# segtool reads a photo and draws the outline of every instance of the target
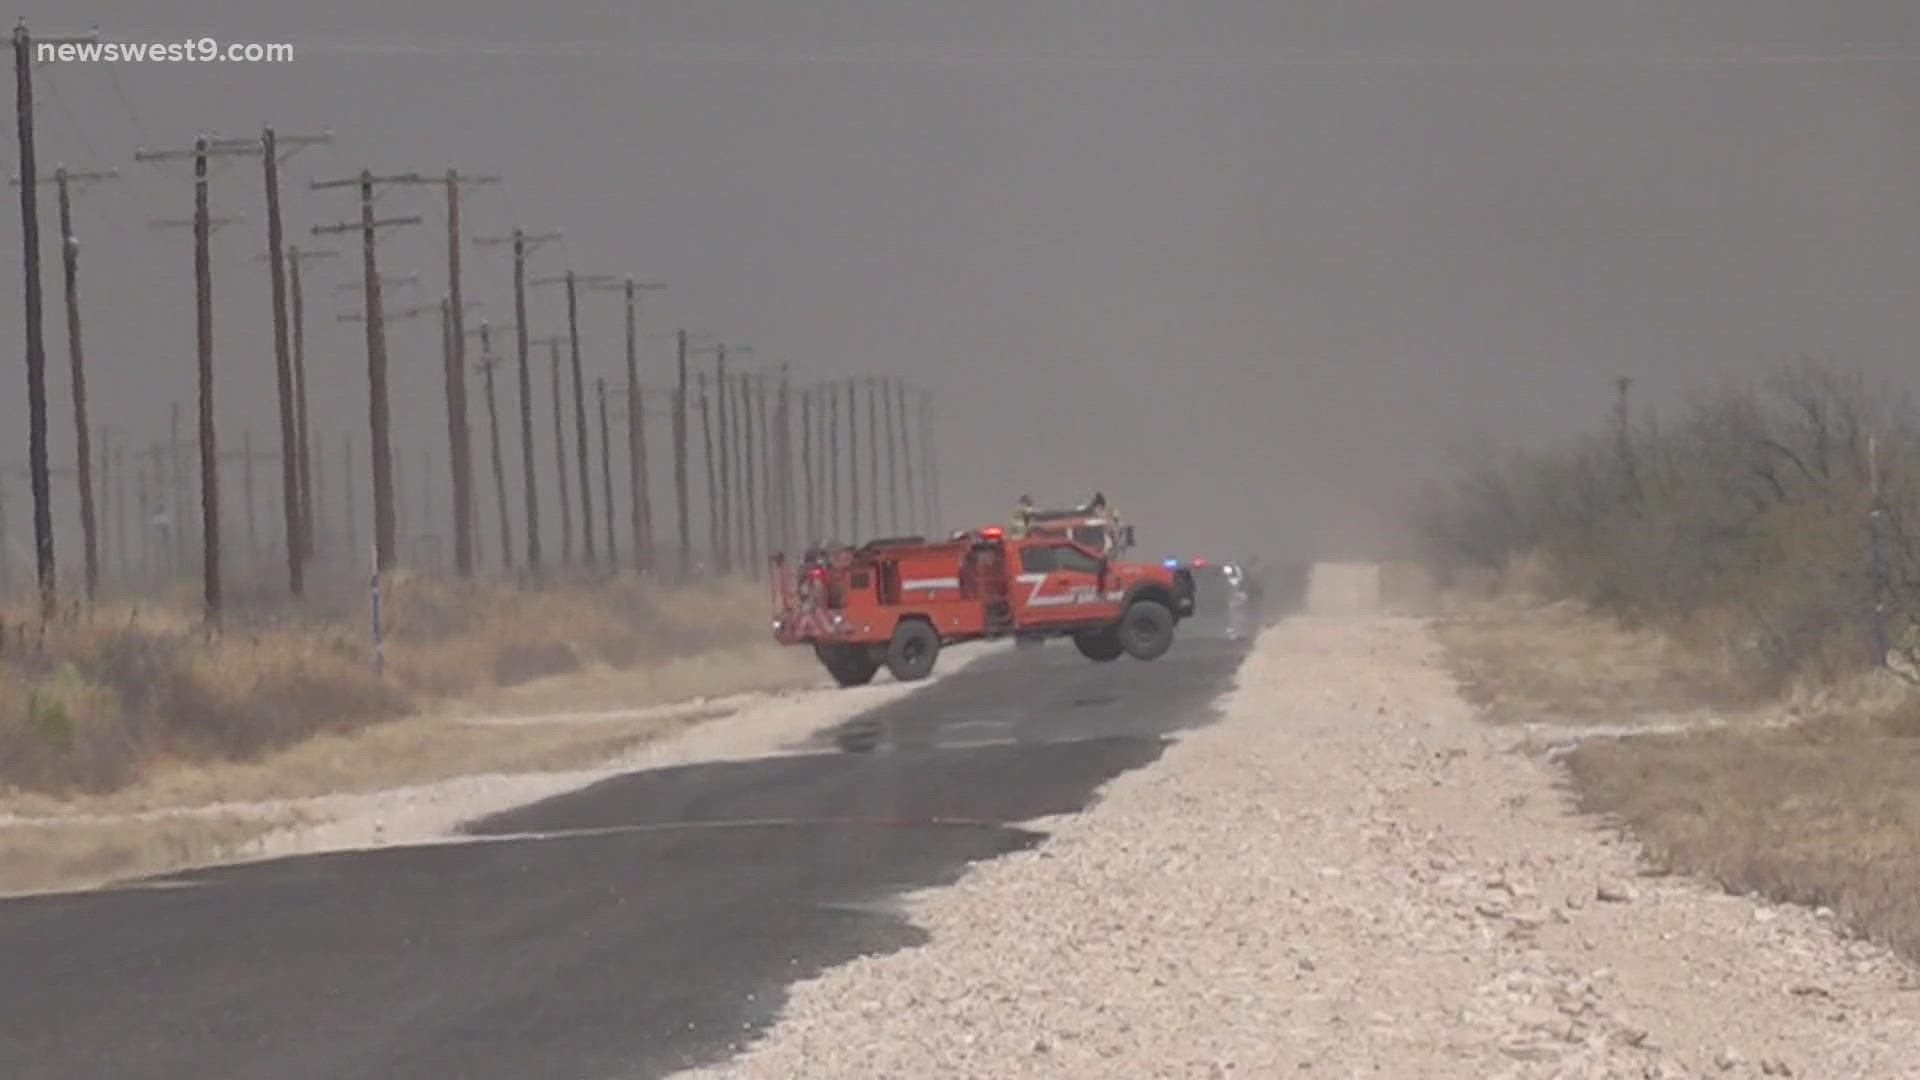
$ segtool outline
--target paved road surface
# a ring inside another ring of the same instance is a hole
[[[189,873],[114,891],[0,901],[0,1077],[649,1077],[726,1056],[774,1015],[786,984],[860,954],[899,948],[917,940],[891,899],[902,891],[953,881],[970,862],[1031,845],[1036,834],[1003,823],[1078,809],[1101,782],[1157,758],[1165,732],[1209,718],[1208,702],[1229,686],[1243,653],[1239,645],[1190,635],[1158,663],[1089,664],[1063,642],[984,661],[870,715],[884,739],[874,754],[833,753],[831,732],[816,740],[820,754],[640,772],[473,824],[466,842],[298,858]]]

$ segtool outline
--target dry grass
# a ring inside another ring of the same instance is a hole
[[[1826,721],[1788,729],[1758,732],[1733,730],[1588,742],[1570,756],[1569,765],[1583,808],[1615,819],[1633,831],[1662,868],[1703,876],[1736,893],[1759,893],[1778,900],[1830,907],[1861,933],[1920,958],[1920,763],[1920,729],[1900,736],[1873,722]]]
[[[342,736],[370,724],[423,713],[454,711],[452,701],[507,688],[536,687],[558,675],[605,679],[610,672],[637,673],[622,690],[630,700],[792,685],[797,671],[789,662],[766,665],[765,601],[759,589],[736,582],[662,591],[632,579],[563,585],[533,591],[493,582],[464,584],[400,576],[388,591],[385,677],[377,675],[363,616],[253,621],[211,638],[198,628],[188,606],[163,603],[97,609],[84,619],[39,626],[9,612],[0,617],[0,787],[67,798],[123,790],[146,776],[215,763],[254,762],[319,735]]]
[[[1569,601],[1551,604],[1511,601],[1460,606],[1434,624],[1465,694],[1492,719],[1505,723],[1644,723],[1711,709],[1742,710],[1763,705],[1766,697],[1708,650],[1662,633],[1628,630]]]
[[[1857,677],[1817,687],[1802,684],[1780,698],[1742,681],[1710,649],[1649,631],[1628,631],[1568,604],[1546,606],[1481,605],[1439,624],[1439,634],[1467,691],[1497,722],[1574,721],[1630,728],[1683,718],[1694,730],[1584,738],[1566,759],[1579,805],[1634,832],[1659,869],[1702,876],[1733,892],[1832,908],[1858,932],[1920,958],[1920,702],[1886,676]]]

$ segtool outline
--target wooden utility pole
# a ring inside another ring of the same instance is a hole
[[[739,549],[748,576],[753,576],[758,562],[758,518],[755,488],[756,455],[752,376],[744,374],[737,377],[736,424],[739,433],[737,466],[740,474],[740,540]]]
[[[502,361],[492,353],[491,325],[483,319],[479,328],[482,354],[477,366],[482,373],[486,409],[489,427],[490,457],[500,529],[502,567],[511,570],[514,564],[512,533],[498,414],[496,402],[495,371]]]
[[[575,428],[575,443],[581,514],[583,561],[589,567],[596,562],[592,485],[585,386],[581,359],[578,312],[578,288],[583,285],[591,287],[612,283],[614,279],[605,275],[580,275],[570,269],[561,275],[536,279],[534,285],[565,284],[568,327],[567,338],[570,352]]]
[[[724,575],[732,572],[734,554],[744,548],[734,542],[737,527],[744,518],[744,513],[736,513],[736,499],[743,465],[739,448],[743,432],[739,406],[733,399],[734,381],[728,374],[728,359],[752,354],[751,346],[731,347],[722,342],[692,351],[697,354],[715,356],[714,394],[715,432],[707,447],[709,454],[717,453],[717,461],[709,461],[709,470],[717,470],[717,486],[709,485],[710,512],[715,516],[714,535],[717,541],[714,551],[714,572]]]
[[[732,383],[727,374],[725,345],[715,345],[716,365],[715,385],[717,400],[716,424],[718,440],[719,515],[720,541],[715,568],[716,573],[724,575],[731,572],[733,546],[733,497],[734,487],[732,469],[735,456],[729,429],[729,402],[732,392]]]
[[[865,380],[867,394],[868,494],[873,528],[876,533],[885,532],[881,523],[882,508],[880,480],[881,428],[878,416],[878,394],[875,380],[869,375]]]
[[[195,263],[197,310],[199,433],[202,473],[203,595],[208,622],[218,626],[223,608],[220,556],[217,448],[214,407],[211,288],[209,239],[211,226],[208,209],[207,140],[203,137],[195,142]]]
[[[911,424],[908,418],[908,391],[905,381],[895,377],[893,381],[896,411],[899,418],[899,447],[903,502],[908,519],[907,528],[908,533],[931,531],[931,524],[925,521],[915,494],[915,477],[913,464],[912,441],[910,434]]]
[[[922,390],[920,396],[922,466],[925,477],[923,488],[927,502],[927,518],[930,528],[938,531],[942,515],[939,493],[939,476],[935,435],[935,416],[932,391]]]
[[[572,562],[573,536],[572,512],[567,463],[563,399],[562,360],[559,335],[546,338],[550,354],[551,394],[555,451],[555,460],[559,483],[558,492],[561,532],[560,560],[563,566]]]
[[[629,275],[617,285],[598,285],[601,291],[619,291],[624,295],[629,503],[634,563],[637,574],[651,574],[655,569],[655,550],[644,415],[637,356],[637,305],[639,292],[664,290],[663,282],[638,282]],[[607,516],[612,517],[612,506],[609,500]]]
[[[447,368],[450,450],[456,532],[455,555],[457,572],[463,577],[472,575],[476,537],[472,531],[477,518],[472,491],[471,434],[467,414],[464,308],[460,243],[461,185],[499,184],[498,176],[463,176],[449,167],[444,178],[447,204],[449,287],[450,294],[452,354]]]
[[[842,516],[840,450],[840,397],[836,384],[828,383],[820,386],[820,395],[826,409],[826,436],[827,440],[826,471],[828,486],[828,534],[833,537],[851,536],[851,532],[843,532],[847,520]]]
[[[73,183],[85,183],[115,178],[118,171],[92,172],[72,172],[57,166],[52,182],[56,185],[63,255],[63,273],[71,388],[76,436],[76,464],[84,553],[84,585],[86,598],[91,602],[98,590],[100,547],[92,473],[92,458],[83,344],[78,292],[78,239],[73,229],[70,190]]]
[[[725,542],[720,523],[719,511],[722,501],[718,496],[713,432],[710,415],[706,372],[698,375],[701,429],[703,437],[707,487],[708,534],[712,572],[719,573],[723,559]]]
[[[787,365],[783,363],[780,368],[774,411],[774,427],[775,443],[772,459],[775,469],[775,501],[778,512],[777,527],[774,534],[776,543],[770,546],[770,554],[776,549],[783,553],[792,547],[795,524],[795,505],[793,477],[790,376]]]
[[[539,245],[560,238],[558,233],[529,234],[516,227],[510,235],[503,237],[475,237],[474,244],[487,247],[510,245],[512,251],[520,410],[521,416],[523,484],[527,534],[526,554],[529,571],[537,581],[541,572],[541,553],[532,412],[532,388],[530,348],[527,326],[525,265],[528,254]]]
[[[620,566],[615,536],[613,488],[611,462],[610,439],[605,378],[596,378],[596,391],[599,411],[604,519],[607,562],[610,571],[617,573]]]
[[[846,381],[846,411],[848,442],[848,466],[847,473],[850,508],[850,529],[848,541],[857,545],[862,531],[862,510],[861,488],[859,481],[859,461],[858,384],[857,378],[849,377]]]
[[[674,449],[674,477],[679,551],[678,556],[678,580],[685,581],[690,575],[692,554],[688,464],[689,460],[689,381],[688,356],[689,334],[685,329],[676,331],[677,367],[671,424]]]
[[[820,537],[816,478],[814,472],[814,449],[815,429],[813,417],[814,388],[803,387],[800,397],[801,423],[801,472],[803,480],[803,529],[805,542],[809,546]]]
[[[339,253],[327,250],[304,250],[295,245],[289,247],[286,254],[288,285],[291,303],[291,353],[297,426],[298,476],[300,496],[300,517],[302,529],[299,539],[300,556],[304,564],[313,561],[317,551],[319,528],[316,517],[321,499],[315,496],[316,473],[320,467],[312,455],[304,341],[304,293],[300,268],[303,260],[335,258]]]
[[[374,212],[375,186],[388,181],[364,169],[358,177],[313,181],[310,185],[313,190],[358,186],[360,197],[360,221],[313,227],[312,235],[338,235],[359,231],[362,239],[362,263],[369,388],[369,410],[375,522],[375,566],[378,573],[390,571],[397,561],[397,533],[385,327],[376,245],[379,230],[422,223],[419,215],[377,218]]]
[[[208,208],[208,161],[211,156],[249,156],[264,152],[260,143],[250,140],[216,144],[204,135],[197,138],[191,150],[136,151],[135,158],[142,161],[193,160],[195,183],[195,209],[191,224],[194,234],[194,258],[197,308],[199,439],[201,463],[201,540],[203,556],[203,597],[207,622],[217,627],[222,617],[222,574],[219,515],[218,451],[214,408],[212,287],[210,265],[210,234],[217,225]],[[163,228],[181,224],[176,221],[163,221],[155,224]]]
[[[282,148],[331,142],[331,134],[281,137],[272,127],[264,128],[258,142],[264,166],[265,199],[268,217],[268,248],[266,256],[270,266],[275,362],[281,436],[282,497],[289,592],[298,599],[304,594],[304,539],[308,534],[302,501],[301,462],[299,437],[300,409],[290,348],[286,274],[279,174]],[[223,140],[215,145],[238,147],[246,145],[242,140]]]
[[[885,446],[889,532],[896,535],[904,534],[905,530],[902,525],[898,478],[898,452],[897,448],[898,426],[895,420],[893,396],[889,378],[881,377],[872,382],[872,389],[880,395]]]
[[[32,491],[37,577],[42,621],[52,619],[57,609],[57,588],[51,506],[51,488],[47,462],[48,431],[42,293],[36,183],[23,182],[19,185],[22,231],[25,354],[28,380],[30,486]],[[32,81],[34,42],[23,21],[17,21],[13,36],[16,83],[16,123],[19,149],[18,168],[23,181],[37,178]],[[92,41],[94,35],[42,39],[49,43]]]

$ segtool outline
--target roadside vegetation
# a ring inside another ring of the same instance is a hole
[[[209,636],[188,602],[107,603],[43,625],[29,610],[0,611],[0,789],[59,795],[97,794],[121,789],[160,767],[250,761],[321,734],[336,735],[414,714],[452,698],[519,687],[589,669],[625,671],[676,666],[680,683],[688,659],[717,653],[735,658],[712,673],[707,694],[749,689],[752,680],[724,666],[750,667],[768,650],[760,591],[739,582],[659,589],[631,578],[555,585],[540,590],[397,575],[388,586],[383,671],[376,667],[366,613],[347,604],[334,616],[231,618],[227,632]]]
[[[1863,933],[1920,957],[1920,565],[1920,416],[1906,400],[1850,372],[1801,361],[1751,383],[1725,385],[1671,420],[1635,419],[1623,393],[1610,423],[1593,435],[1535,452],[1476,447],[1459,455],[1455,476],[1426,493],[1416,523],[1427,563],[1452,595],[1482,602],[1455,606],[1439,630],[1465,689],[1495,721],[1574,725],[1579,743],[1565,759],[1580,805],[1634,831],[1659,869],[1698,874],[1734,891],[1830,908]]]

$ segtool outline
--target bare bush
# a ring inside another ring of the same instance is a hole
[[[1457,456],[1452,477],[1428,490],[1415,519],[1429,561],[1445,576],[1470,566],[1498,569],[1524,553],[1543,557],[1559,594],[1585,601],[1627,622],[1679,627],[1700,620],[1735,627],[1725,646],[1755,673],[1772,679],[1874,663],[1873,619],[1876,597],[1884,602],[1897,645],[1920,651],[1920,437],[1911,405],[1847,370],[1804,359],[1783,365],[1763,379],[1726,384],[1688,407],[1677,423],[1633,422],[1621,414],[1612,430],[1537,452],[1495,451],[1483,445]],[[1884,554],[1877,578],[1870,543],[1875,505]]]

